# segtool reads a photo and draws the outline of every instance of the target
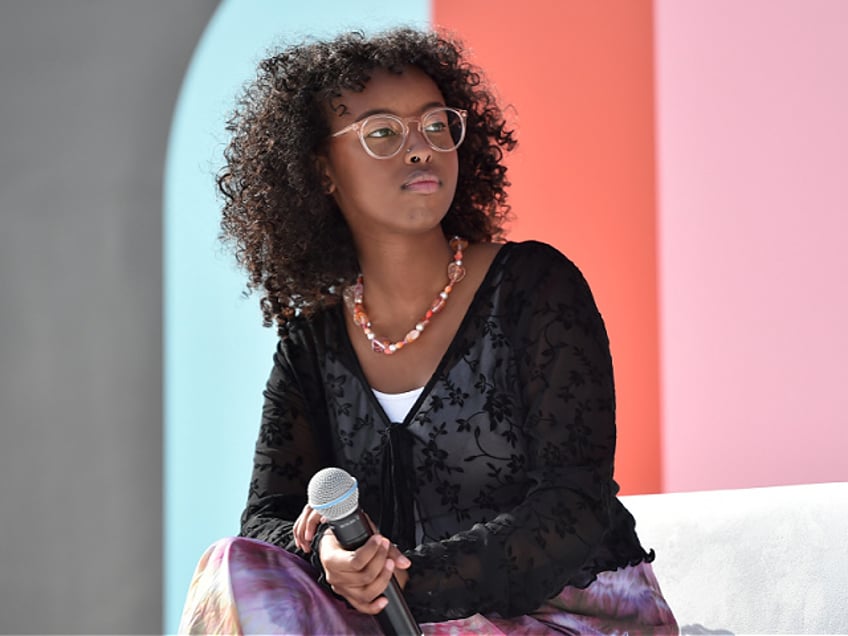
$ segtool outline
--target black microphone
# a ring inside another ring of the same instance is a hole
[[[340,468],[330,467],[321,470],[314,475],[308,485],[308,500],[311,507],[322,514],[327,520],[341,546],[347,550],[355,550],[365,543],[373,533],[365,513],[359,508],[357,480]],[[388,636],[420,636],[422,632],[409,609],[396,579],[393,575],[383,595],[388,599],[388,604],[376,617],[384,634]]]

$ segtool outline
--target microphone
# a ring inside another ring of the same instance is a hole
[[[307,489],[309,505],[324,516],[327,520],[341,546],[347,550],[355,550],[365,543],[373,533],[365,513],[359,508],[357,480],[341,468],[329,467],[317,472],[310,481]],[[376,617],[384,634],[388,636],[404,636],[413,635],[420,636],[422,632],[409,609],[396,579],[393,575],[383,595],[388,599],[388,604]]]

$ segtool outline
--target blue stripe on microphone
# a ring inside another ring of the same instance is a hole
[[[324,510],[343,502],[356,492],[357,488],[357,482],[355,478],[353,478],[354,482],[351,488],[343,494],[335,499],[322,504],[316,505],[309,503],[313,510],[319,511]]]

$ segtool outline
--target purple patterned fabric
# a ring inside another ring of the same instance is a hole
[[[191,583],[179,628],[180,634],[380,634],[379,626],[373,618],[349,608],[318,585],[316,581],[317,574],[308,562],[278,547],[252,539],[228,538],[214,543],[201,558]],[[466,634],[678,634],[678,629],[671,611],[663,598],[650,564],[645,562],[603,573],[585,590],[569,587],[530,614],[507,619],[494,614],[485,616],[478,614],[462,619],[421,625],[423,633],[436,636]]]

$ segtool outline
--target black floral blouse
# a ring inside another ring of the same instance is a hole
[[[530,612],[567,585],[586,587],[599,572],[654,559],[639,544],[632,517],[615,496],[619,488],[613,480],[613,459],[616,437],[613,374],[607,334],[588,286],[577,267],[555,249],[540,242],[506,243],[496,256],[446,354],[404,422],[390,422],[366,382],[346,332],[341,304],[293,325],[278,347],[267,389],[247,507],[243,515],[241,534],[294,550],[291,529],[305,502],[306,483],[322,467],[339,466],[358,478],[361,504],[385,535],[397,543],[413,563],[404,595],[419,622],[439,621],[492,612],[512,616]]]

